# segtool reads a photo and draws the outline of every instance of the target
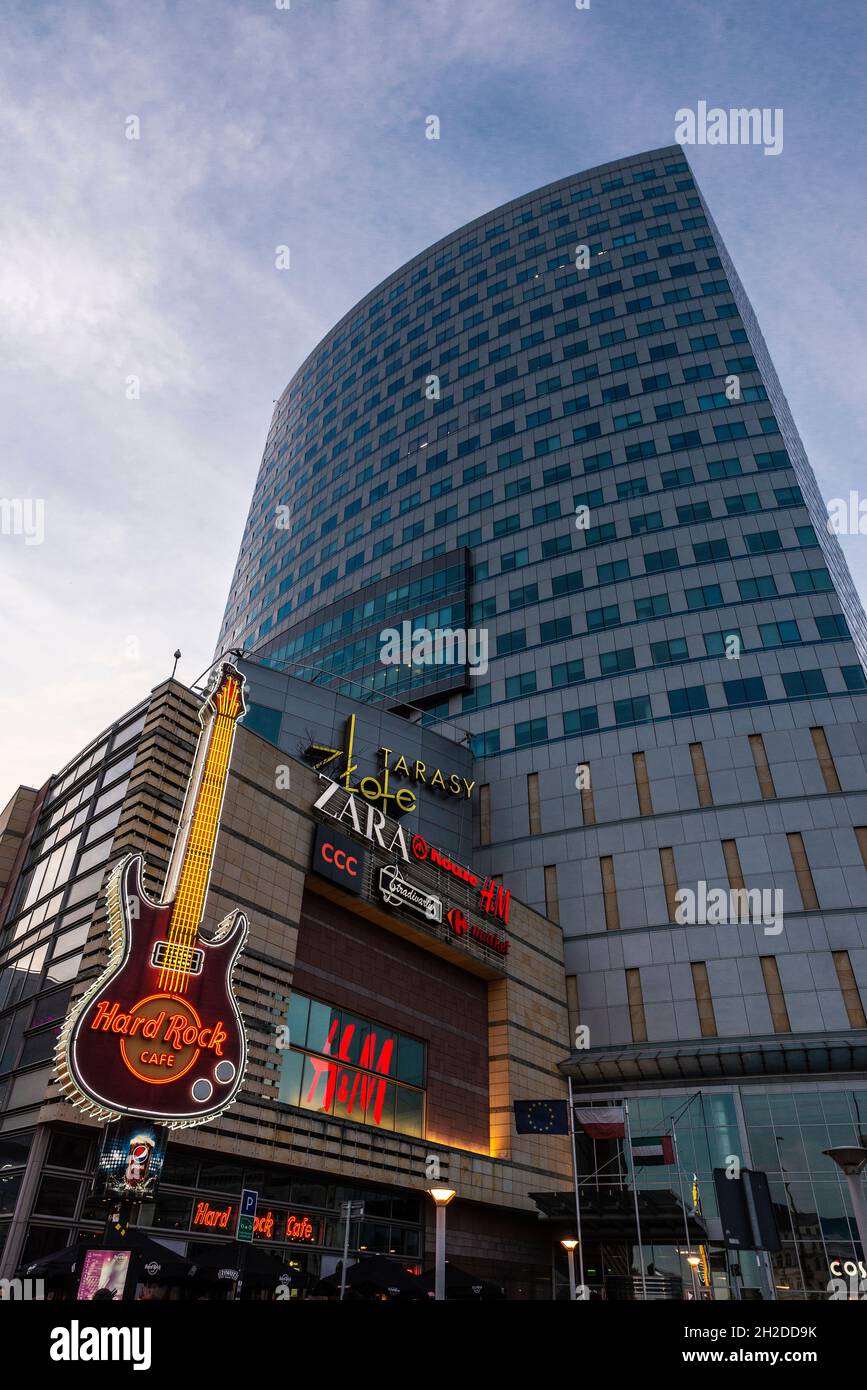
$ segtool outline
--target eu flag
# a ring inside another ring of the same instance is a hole
[[[569,1133],[567,1105],[566,1100],[515,1100],[514,1107],[516,1130],[517,1134],[530,1134],[565,1135]]]

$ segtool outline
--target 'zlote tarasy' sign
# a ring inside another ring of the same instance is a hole
[[[409,787],[398,787],[390,790],[392,778],[403,778],[447,795],[469,800],[477,783],[453,772],[445,772],[418,759],[411,759],[384,746],[379,749],[381,768],[378,776],[366,775],[353,784],[353,777],[359,766],[354,760],[354,747],[357,717],[353,714],[346,722],[343,748],[336,748],[313,744],[306,750],[306,757],[317,771],[327,767],[334,779],[346,791],[360,795],[364,800],[382,806],[387,812],[392,802],[395,806],[388,814],[401,814],[413,811],[417,804],[416,793]],[[342,773],[337,771],[342,760],[345,765]]]

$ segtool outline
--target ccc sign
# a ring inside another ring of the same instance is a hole
[[[323,860],[328,864],[332,864],[335,868],[353,877],[358,877],[358,860],[356,855],[336,846],[329,840],[323,844],[321,852]]]
[[[318,825],[316,832],[312,867],[314,872],[340,886],[346,891],[361,894],[363,890],[364,871],[366,854],[356,843],[331,829]]]

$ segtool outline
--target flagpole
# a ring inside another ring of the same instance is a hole
[[[624,1098],[623,1105],[625,1117],[626,1136],[629,1159],[632,1170],[634,1203],[635,1209],[638,1248],[642,1287],[642,1297],[645,1302],[647,1298],[646,1280],[641,1233],[636,1168],[632,1147],[631,1130],[627,1100]]]
[[[688,1215],[684,1200],[682,1174],[679,1161],[679,1153],[675,1125],[672,1119],[671,1127],[680,1198],[683,1212],[687,1247],[687,1255],[691,1250],[691,1242],[688,1221]],[[694,1269],[690,1265],[693,1275],[693,1286],[695,1281]]]
[[[581,1222],[580,1193],[577,1164],[575,1123],[573,1097],[572,1078],[568,1076],[568,1112],[571,1158],[576,1211],[577,1233],[579,1257],[580,1283],[582,1290],[582,1298],[585,1285],[585,1276]]]

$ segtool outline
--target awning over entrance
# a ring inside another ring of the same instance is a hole
[[[818,1075],[847,1073],[867,1070],[867,1042],[861,1032],[824,1034],[801,1035],[796,1038],[774,1037],[644,1045],[574,1052],[560,1064],[561,1071],[573,1078],[573,1084],[611,1087],[644,1083],[701,1082],[722,1082],[763,1077]]]
[[[585,1241],[608,1243],[637,1241],[634,1196],[632,1190],[581,1187],[581,1214],[582,1234]],[[674,1193],[663,1190],[639,1191],[639,1214],[642,1242],[646,1244],[681,1244],[687,1239],[683,1208]],[[549,1220],[575,1225],[575,1198],[573,1190],[558,1192],[529,1194],[543,1217]],[[694,1216],[688,1216],[690,1243],[706,1245],[708,1238],[704,1224]]]

